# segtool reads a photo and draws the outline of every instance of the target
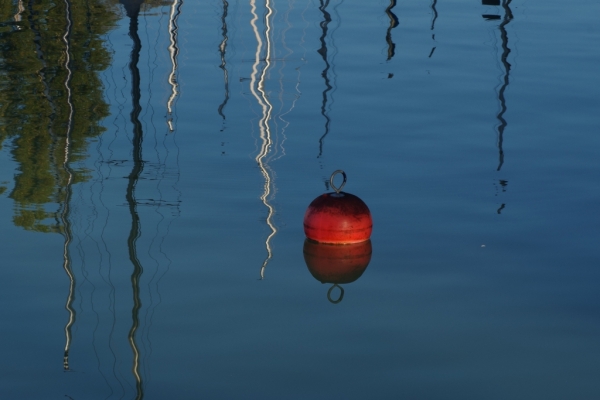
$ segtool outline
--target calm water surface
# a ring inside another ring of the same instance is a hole
[[[593,1],[426,1],[153,1],[69,0],[32,2],[13,0],[0,5],[0,230],[3,269],[0,281],[2,353],[0,392],[2,398],[139,399],[235,398],[578,399],[600,399],[600,252],[600,178],[599,5]],[[372,254],[366,269],[333,278],[318,274],[335,261],[304,259],[303,213],[313,198],[329,190],[329,175],[340,168],[349,175],[345,190],[363,198],[373,214]]]

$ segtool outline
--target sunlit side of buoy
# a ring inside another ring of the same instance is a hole
[[[344,284],[354,282],[363,274],[370,262],[372,253],[372,247],[371,240],[367,240],[360,243],[350,244],[341,246],[333,244],[318,243],[309,239],[305,239],[303,251],[305,262],[310,272],[314,278],[323,283]]]
[[[339,170],[333,173],[330,180],[331,187],[336,191],[332,193],[326,193],[313,200],[306,211],[304,218],[304,230],[307,237],[312,240],[323,243],[347,244],[364,242],[369,239],[372,231],[372,219],[370,211],[366,204],[355,195],[341,191],[346,181],[346,175],[343,171]],[[338,173],[343,174],[343,182],[338,189],[334,184],[333,178]]]

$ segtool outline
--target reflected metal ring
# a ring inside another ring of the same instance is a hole
[[[340,286],[336,284],[335,284],[328,290],[327,295],[327,297],[330,302],[334,304],[337,304],[341,302],[344,296],[344,289]],[[332,290],[336,287],[338,287],[340,290],[340,294],[338,299],[337,300],[333,300],[331,297],[331,294]]]

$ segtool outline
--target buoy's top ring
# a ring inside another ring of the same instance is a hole
[[[336,193],[340,193],[346,182],[347,178],[346,173],[342,170],[337,170],[332,173],[332,174],[330,178],[330,187],[334,189]],[[334,180],[335,175],[341,173],[343,177],[343,181],[339,188],[335,186],[334,181]]]

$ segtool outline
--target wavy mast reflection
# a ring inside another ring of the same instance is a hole
[[[20,22],[22,20],[22,16],[21,15],[25,10],[25,8],[23,4],[23,0],[19,0],[17,4],[17,13],[13,16],[13,20],[16,22]]]
[[[277,232],[277,229],[273,222],[273,218],[275,211],[273,206],[269,203],[268,199],[272,191],[274,184],[266,158],[269,153],[272,143],[272,134],[269,122],[271,118],[273,107],[268,98],[265,87],[267,72],[271,66],[272,58],[272,46],[271,35],[273,10],[271,0],[266,0],[265,5],[267,12],[264,17],[265,29],[264,33],[265,41],[264,43],[257,26],[258,16],[256,10],[256,0],[250,0],[252,18],[250,23],[256,39],[257,44],[250,82],[250,89],[252,94],[261,108],[261,116],[259,122],[259,128],[261,143],[261,147],[255,159],[264,178],[263,193],[260,198],[268,211],[266,222],[271,231],[265,242],[267,256],[262,265],[260,271],[260,278],[264,279],[265,270],[268,263],[271,259],[273,254],[270,242]],[[262,53],[264,53],[264,64],[259,73],[259,67]]]
[[[142,108],[140,104],[141,93],[140,86],[140,72],[138,66],[142,45],[138,32],[138,17],[143,0],[121,0],[125,8],[130,21],[129,28],[129,35],[133,43],[130,59],[129,67],[132,79],[131,95],[132,99],[132,109],[130,115],[130,119],[133,125],[133,136],[132,140],[133,148],[132,154],[133,160],[133,166],[128,178],[128,182],[126,190],[126,199],[131,217],[131,227],[127,242],[129,258],[133,266],[131,280],[133,300],[132,315],[132,324],[128,334],[128,338],[133,354],[132,372],[136,381],[136,399],[143,399],[143,384],[140,369],[140,352],[136,340],[136,332],[139,326],[139,313],[142,306],[140,291],[140,280],[143,273],[143,268],[137,255],[136,241],[141,235],[141,224],[137,209],[135,190],[136,186],[144,167],[142,155],[143,133],[142,125],[139,118]]]
[[[321,114],[325,119],[324,133],[319,140],[319,153],[317,158],[321,157],[323,153],[323,146],[325,137],[328,135],[330,127],[331,120],[327,112],[328,93],[332,90],[333,86],[331,85],[328,72],[329,72],[330,66],[328,58],[328,52],[326,40],[328,29],[328,24],[332,21],[331,16],[327,11],[326,8],[329,4],[329,0],[324,1],[320,0],[320,5],[319,9],[323,15],[323,21],[321,21],[320,25],[322,33],[319,39],[321,43],[321,47],[317,51],[321,56],[325,64],[325,67],[321,74],[324,80],[325,86],[322,96]]]
[[[323,154],[324,140],[329,133],[331,128],[331,120],[329,113],[334,102],[333,95],[336,89],[336,77],[334,60],[337,53],[337,48],[333,39],[333,34],[339,25],[340,19],[336,8],[343,4],[343,0],[333,7],[339,24],[331,31],[330,39],[330,45],[334,49],[330,57],[327,43],[328,31],[328,27],[332,20],[331,16],[327,9],[329,5],[329,0],[324,1],[320,0],[320,4],[319,9],[323,15],[323,19],[319,25],[322,31],[319,39],[321,43],[321,47],[317,51],[321,56],[326,66],[320,75],[324,78],[325,88],[322,94],[321,114],[325,120],[324,133],[319,139],[319,153],[317,158],[321,158]],[[329,179],[325,177],[324,182],[327,189],[329,184]],[[332,77],[329,77],[330,69]]]
[[[178,95],[178,85],[177,72],[178,64],[177,57],[179,52],[179,48],[177,44],[179,26],[178,28],[178,18],[181,12],[181,7],[183,4],[183,0],[174,0],[171,6],[169,18],[169,35],[170,43],[168,48],[172,66],[168,81],[171,87],[171,94],[167,102],[167,110],[168,114],[167,123],[171,132],[174,131],[173,122],[173,106],[175,99]]]
[[[222,0],[223,2],[223,11],[221,19],[222,25],[221,29],[223,38],[219,46],[219,51],[221,59],[221,63],[219,67],[223,70],[224,88],[224,98],[223,102],[219,105],[218,110],[219,115],[225,120],[226,118],[224,113],[224,109],[229,99],[229,76],[227,68],[226,58],[226,54],[228,39],[228,31],[226,19],[228,14],[228,8],[229,4],[226,0]]]
[[[509,84],[509,77],[511,65],[507,60],[511,50],[508,46],[508,35],[506,27],[513,18],[513,15],[510,6],[511,0],[502,0],[502,6],[504,10],[504,18],[499,27],[501,38],[501,44],[502,48],[501,61],[504,71],[501,85],[498,91],[498,98],[501,106],[500,111],[497,116],[497,118],[500,123],[497,129],[498,135],[499,163],[496,171],[500,171],[504,163],[503,139],[504,131],[508,124],[504,117],[504,115],[507,110],[505,91]]]
[[[432,19],[431,26],[430,30],[432,31],[432,39],[435,44],[435,35],[434,31],[435,27],[435,23],[437,19],[438,15],[437,9],[436,8],[437,4],[437,0],[433,0],[431,5],[432,15],[433,13]],[[437,46],[433,46],[428,57],[431,58]]]
[[[504,12],[504,16],[498,27],[500,34],[501,49],[500,58],[500,66],[501,72],[500,82],[496,90],[500,109],[496,116],[498,123],[496,129],[497,137],[498,159],[498,165],[495,171],[501,171],[504,164],[504,151],[503,147],[504,141],[504,133],[508,123],[504,116],[507,110],[507,105],[505,93],[510,81],[511,64],[507,61],[510,53],[507,26],[513,18],[513,14],[510,6],[511,0],[482,0],[482,5],[497,6],[501,6]],[[508,181],[503,179],[498,179],[499,188],[494,182],[498,196],[498,191],[502,193],[506,192]],[[487,20],[499,20],[502,16],[495,14],[483,14],[482,17]],[[503,202],[497,210],[497,214],[501,214],[506,205]]]
[[[396,15],[391,11],[396,5],[396,0],[390,0],[390,4],[385,11],[390,20],[390,24],[387,30],[386,35],[386,41],[388,45],[387,56],[387,61],[389,61],[394,57],[395,53],[395,48],[396,46],[392,39],[391,31],[399,25],[399,21]]]
[[[72,101],[71,80],[72,74],[71,65],[70,37],[72,28],[71,9],[71,5],[69,0],[65,0],[65,17],[66,21],[65,32],[62,37],[65,47],[65,60],[64,67],[67,73],[64,84],[66,92],[66,99],[68,106],[68,118],[65,136],[65,141],[63,165],[63,169],[67,176],[67,181],[65,187],[65,196],[62,210],[60,214],[63,227],[64,244],[63,249],[63,267],[69,279],[69,292],[65,307],[69,314],[69,318],[65,328],[65,346],[63,362],[63,367],[65,371],[69,371],[69,354],[72,338],[71,328],[75,322],[76,317],[76,313],[73,307],[73,302],[75,298],[75,290],[76,284],[75,277],[73,273],[69,247],[72,241],[72,229],[69,216],[70,212],[70,202],[72,194],[73,172],[70,166],[70,158],[71,136],[73,124],[74,107]]]

